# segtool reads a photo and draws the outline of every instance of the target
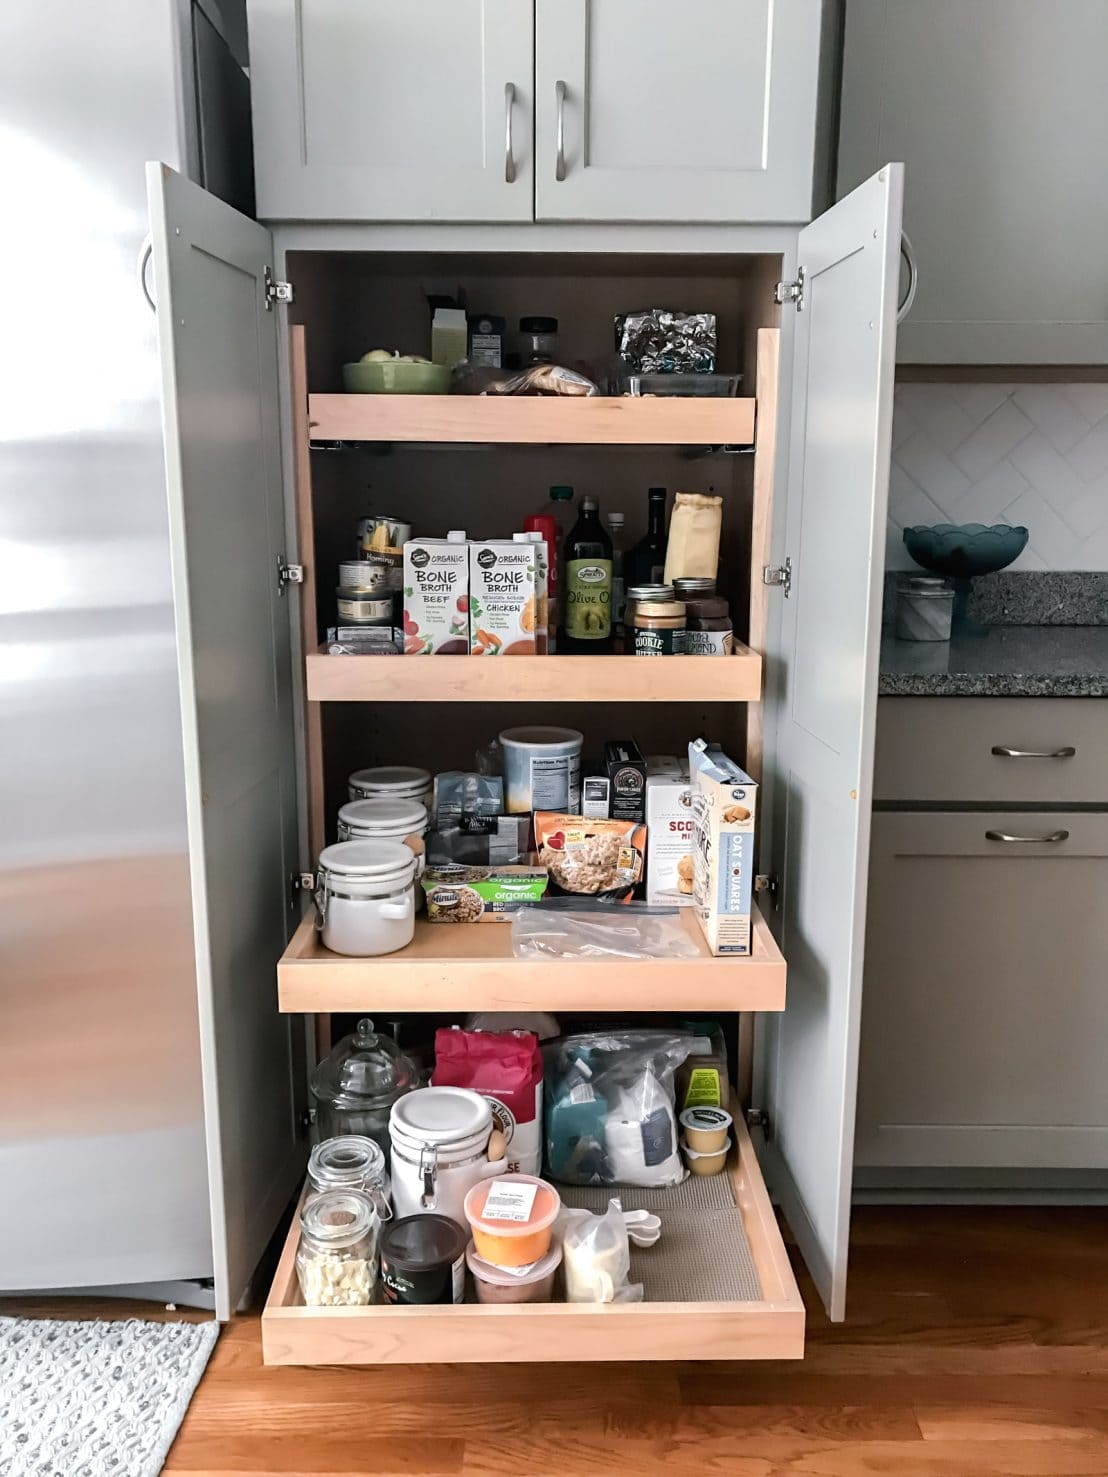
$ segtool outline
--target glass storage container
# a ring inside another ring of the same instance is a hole
[[[387,1163],[390,1151],[389,1116],[393,1103],[420,1085],[418,1069],[388,1035],[376,1031],[372,1019],[362,1018],[353,1033],[342,1038],[316,1068],[311,1081],[311,1095],[317,1111],[317,1128],[321,1139],[355,1134],[373,1139],[383,1150]]]
[[[308,1183],[310,1191],[315,1194],[337,1189],[359,1191],[367,1194],[381,1221],[391,1219],[391,1184],[384,1151],[376,1141],[366,1136],[352,1134],[326,1139],[312,1149],[308,1165]]]
[[[303,1299],[307,1306],[364,1306],[370,1303],[377,1278],[379,1219],[369,1198],[356,1190],[328,1190],[305,1201],[300,1213],[300,1240],[296,1257],[296,1269]]]

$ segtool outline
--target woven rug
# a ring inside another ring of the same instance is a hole
[[[0,1472],[5,1477],[157,1477],[218,1336],[218,1323],[36,1320],[0,1317]]]

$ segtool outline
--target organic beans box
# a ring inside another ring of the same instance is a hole
[[[646,900],[648,904],[693,906],[695,830],[689,774],[679,762],[666,756],[648,756],[645,795],[647,835]]]
[[[404,623],[404,654],[466,654],[469,648],[469,570],[468,543],[456,540],[420,539],[405,542],[403,553]]]
[[[538,548],[534,543],[499,540],[474,541],[470,544],[469,627],[470,653],[489,656],[536,654]]]
[[[712,955],[750,954],[754,864],[754,831],[757,787],[754,781],[718,747],[699,739],[688,745],[695,841],[693,891],[696,913]]]

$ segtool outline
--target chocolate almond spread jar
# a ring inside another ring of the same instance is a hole
[[[687,621],[684,650],[687,655],[727,655],[731,652],[733,641],[733,631],[728,602],[724,598],[713,595],[708,596],[690,595],[683,598]]]
[[[686,606],[677,600],[640,600],[635,604],[632,621],[635,655],[652,656],[683,655],[686,633]]]

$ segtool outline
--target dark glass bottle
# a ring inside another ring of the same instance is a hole
[[[653,487],[648,490],[648,525],[646,534],[626,555],[624,563],[624,575],[626,586],[661,583],[663,577],[667,542],[665,523],[666,514],[667,488]]]
[[[560,651],[585,653],[609,652],[612,646],[612,544],[610,536],[600,521],[597,499],[585,496],[580,503],[580,513],[565,542],[563,562],[564,580],[564,635],[559,646]]]

